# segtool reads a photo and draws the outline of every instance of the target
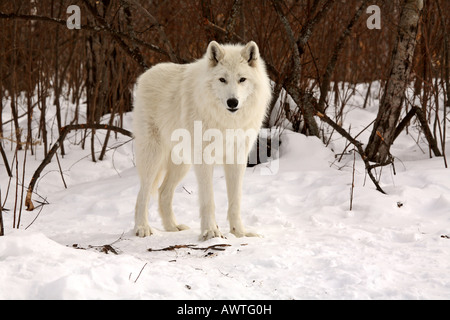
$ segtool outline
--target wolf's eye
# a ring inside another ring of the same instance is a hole
[[[246,81],[247,79],[243,77],[241,79],[240,77],[239,83],[242,83]]]
[[[219,81],[223,83],[226,83],[226,79],[224,78],[220,78]]]

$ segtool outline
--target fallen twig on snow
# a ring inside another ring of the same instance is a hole
[[[89,247],[82,247],[75,243],[71,246],[75,249],[84,250],[93,249],[99,252],[107,254],[110,252],[111,252],[116,255],[120,254],[119,253],[113,246],[108,244],[96,246],[90,245],[87,246]]]
[[[76,243],[72,245],[73,248],[82,250],[93,249],[102,253],[109,254],[107,253],[111,252],[116,255],[120,254],[119,253],[119,251],[115,248],[112,245],[116,243],[121,240],[124,233],[122,233],[120,237],[116,240],[109,244],[99,245],[88,245],[88,247],[86,249],[85,247],[81,247],[77,244]]]
[[[183,248],[187,249],[198,250],[202,250],[206,252],[208,250],[224,251],[226,249],[223,247],[227,247],[232,245],[226,244],[219,244],[213,245],[206,247],[198,247],[197,248],[195,244],[190,244],[186,245],[176,245],[170,246],[160,249],[154,249],[150,248],[146,250],[150,252],[163,251],[172,251],[178,249],[183,249]]]

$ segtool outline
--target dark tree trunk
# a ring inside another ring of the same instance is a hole
[[[370,161],[381,163],[385,163],[389,161],[390,157],[390,148],[394,141],[396,128],[401,113],[404,95],[412,66],[420,13],[423,6],[423,0],[405,0],[400,18],[396,43],[392,53],[390,73],[386,85],[372,133],[365,151]]]

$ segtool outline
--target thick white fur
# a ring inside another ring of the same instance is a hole
[[[225,129],[253,129],[258,133],[271,98],[271,89],[264,62],[261,58],[256,43],[250,41],[246,46],[238,45],[221,45],[213,41],[209,45],[206,53],[203,58],[193,63],[184,65],[169,63],[158,64],[140,76],[138,80],[134,110],[134,126],[136,161],[141,186],[137,199],[135,211],[135,231],[138,236],[143,237],[153,234],[148,222],[148,205],[151,194],[159,193],[159,211],[164,227],[168,231],[177,231],[189,228],[177,223],[171,206],[175,188],[189,170],[190,164],[174,164],[171,158],[171,150],[177,142],[171,141],[171,136],[175,129],[187,129],[194,138],[194,121],[201,121],[203,132],[208,129],[219,129],[225,138]],[[213,192],[213,165],[203,163],[194,165],[199,185],[199,198],[201,222],[201,238],[206,239],[222,236],[215,221],[215,208]],[[242,185],[246,164],[224,164],[228,197],[228,218],[230,225],[230,232],[239,237],[256,235],[245,231],[240,215]],[[227,109],[227,100],[232,98],[239,100],[238,109],[234,114]],[[250,150],[256,137],[247,140],[245,147],[245,156]],[[239,81],[243,78],[247,79],[243,82]]]

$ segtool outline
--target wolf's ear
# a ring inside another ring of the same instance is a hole
[[[242,57],[246,60],[251,67],[254,67],[256,62],[259,57],[259,49],[257,45],[254,41],[250,41],[242,50],[241,53]]]
[[[220,44],[215,41],[211,41],[207,49],[207,57],[209,58],[211,66],[215,66],[223,59],[224,55],[224,51]]]

